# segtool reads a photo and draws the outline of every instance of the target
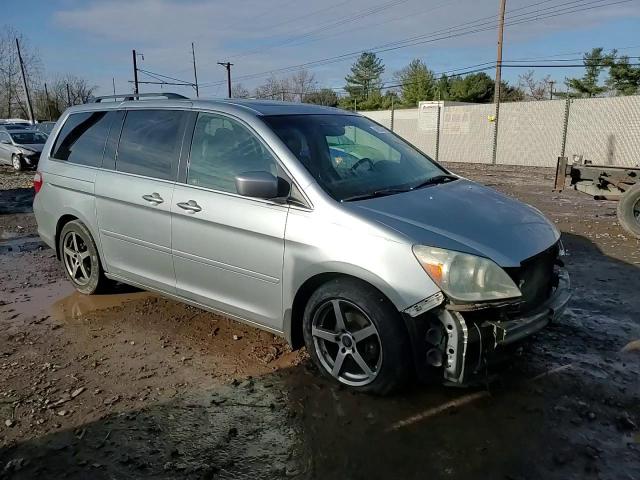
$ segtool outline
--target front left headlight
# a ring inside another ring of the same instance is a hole
[[[489,259],[459,252],[421,245],[414,245],[413,250],[414,254],[425,271],[450,299],[465,302],[476,302],[516,298],[522,295],[519,289],[505,271],[495,263]]]

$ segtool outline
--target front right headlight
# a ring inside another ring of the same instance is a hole
[[[454,300],[465,302],[476,302],[516,298],[522,295],[519,289],[505,271],[494,262],[486,258],[449,250],[419,245],[414,245],[413,250],[414,254],[425,271],[447,296]]]

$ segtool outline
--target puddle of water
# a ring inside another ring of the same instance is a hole
[[[50,307],[49,311],[51,316],[56,320],[71,320],[83,317],[92,312],[103,310],[122,305],[131,301],[142,300],[151,296],[151,293],[142,291],[99,295],[84,295],[74,290],[71,294],[55,301]]]
[[[48,314],[51,306],[54,302],[71,294],[74,290],[71,284],[65,281],[59,281],[41,287],[27,288],[16,291],[9,299],[7,307],[11,308],[16,314],[27,317]]]
[[[42,315],[50,315],[54,320],[63,321],[78,318],[93,312],[118,306],[131,301],[142,300],[152,295],[151,293],[142,291],[128,292],[99,295],[85,295],[77,292],[68,281],[59,281],[45,286],[27,289],[15,293],[7,307],[11,308],[13,312],[21,317],[30,317]]]

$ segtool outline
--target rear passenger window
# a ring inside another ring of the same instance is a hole
[[[265,171],[277,176],[277,167],[274,158],[258,138],[244,126],[235,121],[219,115],[201,113],[198,117],[193,137],[187,179],[188,184],[199,186],[232,193],[237,193],[235,185],[235,176],[242,173],[260,171]]]
[[[185,125],[188,117],[188,112],[184,111],[158,110],[129,110],[126,116],[117,152],[116,169],[120,171],[167,180],[175,179]]]
[[[115,112],[91,112],[72,114],[68,117],[57,138],[53,150],[53,158],[66,161],[72,163],[97,167],[101,167],[106,138]]]

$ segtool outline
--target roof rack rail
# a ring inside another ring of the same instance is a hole
[[[130,101],[143,98],[152,97],[163,97],[167,99],[188,99],[188,97],[179,94],[166,92],[168,93],[150,93],[128,94],[111,95],[95,97],[90,98],[87,103],[100,103],[105,100],[110,99],[117,101],[117,99],[121,99],[124,101]]]

